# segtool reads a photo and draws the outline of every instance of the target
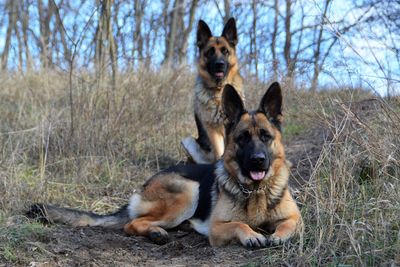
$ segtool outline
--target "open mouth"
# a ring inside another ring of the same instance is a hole
[[[216,72],[215,72],[214,76],[215,74],[215,78],[219,79],[223,79],[224,77],[224,72],[220,71]]]
[[[263,180],[266,174],[266,172],[264,171],[250,171],[250,175],[251,179],[255,181],[259,181]]]

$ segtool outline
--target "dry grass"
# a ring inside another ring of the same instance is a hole
[[[53,73],[30,74],[25,77],[13,77],[6,80],[1,95],[1,136],[2,150],[1,159],[3,176],[1,192],[5,197],[1,199],[1,210],[8,211],[23,207],[26,201],[46,201],[57,202],[88,209],[104,210],[108,204],[111,209],[118,205],[131,193],[131,189],[156,169],[183,159],[183,155],[179,148],[180,137],[189,134],[193,129],[191,118],[191,92],[192,76],[184,72],[180,75],[143,72],[121,77],[117,91],[112,91],[105,82],[100,85],[87,76],[74,84],[74,115],[73,135],[71,135],[70,107],[67,76]]]
[[[182,137],[195,132],[191,106],[194,78],[190,72],[184,69],[178,72],[158,72],[144,71],[133,74],[124,74],[119,77],[117,87],[114,92],[106,81],[98,82],[90,74],[82,74],[74,80],[74,115],[73,136],[71,130],[68,76],[52,72],[0,77],[2,88],[0,92],[0,196],[0,218],[5,222],[9,216],[19,214],[33,201],[60,203],[72,207],[100,212],[109,212],[124,203],[134,189],[153,173],[161,168],[185,159],[179,143]],[[399,264],[400,238],[400,161],[400,133],[399,103],[373,101],[373,108],[365,110],[359,100],[371,97],[367,92],[350,90],[323,92],[313,95],[303,91],[285,90],[286,112],[285,139],[307,134],[309,127],[321,127],[330,133],[330,140],[325,143],[308,183],[303,186],[297,196],[301,204],[306,227],[303,238],[294,245],[268,250],[261,262],[271,265],[287,263],[297,265],[364,265]],[[252,84],[246,88],[247,103],[254,108],[264,91],[265,86]],[[7,262],[12,262],[8,246],[0,246],[0,257]],[[3,222],[2,231],[8,231]]]
[[[400,169],[400,117],[395,110],[398,106],[392,106],[378,99],[371,99],[363,101],[343,101],[336,98],[327,102],[320,114],[316,114],[320,121],[330,132],[332,138],[324,146],[310,180],[310,185],[305,188],[305,192],[302,196],[304,207],[303,211],[309,226],[305,234],[305,249],[314,257],[309,260],[318,265],[325,265],[329,263],[358,265],[377,266],[399,264],[400,238],[400,191],[399,187]]]

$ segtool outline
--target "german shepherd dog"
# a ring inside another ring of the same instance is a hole
[[[238,40],[235,20],[231,17],[225,25],[221,37],[213,37],[211,31],[208,26],[204,21],[200,20],[198,24],[197,35],[197,45],[199,49],[198,76],[195,87],[194,110],[196,124],[198,131],[198,138],[188,137],[182,141],[182,145],[189,156],[195,163],[213,163],[221,157],[224,151],[224,137],[225,139],[224,119],[221,102],[222,93],[226,84],[231,84],[242,98],[242,77],[240,76],[236,54],[236,47]]]
[[[278,244],[287,240],[302,229],[302,221],[300,212],[288,189],[289,167],[281,140],[280,126],[282,118],[281,112],[282,100],[281,89],[278,83],[273,83],[262,99],[258,109],[254,111],[246,111],[240,96],[232,86],[226,84],[222,99],[225,114],[227,118],[225,128],[227,134],[225,151],[222,159],[213,164],[177,165],[156,174],[146,182],[140,192],[134,193],[128,204],[115,213],[108,215],[101,215],[43,204],[34,204],[27,214],[39,216],[46,221],[69,224],[75,226],[98,226],[123,229],[129,235],[147,236],[156,243],[161,244],[168,242],[168,234],[166,230],[177,226],[188,219],[196,231],[208,236],[212,246],[220,246],[237,241],[247,247],[262,247],[272,244]]]

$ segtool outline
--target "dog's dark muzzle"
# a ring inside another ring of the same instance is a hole
[[[254,153],[250,156],[248,161],[247,168],[249,171],[249,176],[252,180],[257,181],[263,180],[270,166],[270,159],[268,155],[266,153],[262,152],[257,152],[255,153]]]
[[[251,155],[250,160],[252,164],[257,165],[262,165],[260,166],[264,165],[265,161],[266,161],[266,157],[265,153],[261,152],[258,152]]]
[[[219,60],[215,62],[215,70],[218,71],[225,71],[226,69],[226,65],[227,65],[225,61],[223,60]]]
[[[221,59],[216,59],[211,65],[211,72],[216,80],[222,80],[226,75],[228,67],[228,64],[225,60]]]

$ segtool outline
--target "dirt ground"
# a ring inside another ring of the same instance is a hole
[[[33,266],[52,266],[56,265],[65,266],[219,266],[229,266],[246,264],[250,264],[259,260],[267,253],[267,249],[253,250],[247,250],[237,245],[221,248],[213,248],[209,246],[206,238],[191,231],[176,230],[170,232],[171,238],[170,242],[162,246],[154,245],[144,237],[129,237],[121,232],[110,231],[106,231],[96,228],[89,228],[75,229],[62,226],[54,228],[45,247],[49,253],[49,257],[46,262],[38,262]]]
[[[51,226],[45,233],[35,237],[31,237],[24,250],[32,252],[32,258],[27,261],[26,257],[17,261],[12,265],[31,266],[257,266],[265,264],[271,250],[282,250],[282,246],[254,250],[250,250],[238,245],[232,245],[221,248],[214,248],[209,245],[207,238],[192,231],[187,223],[174,230],[170,231],[170,242],[161,246],[153,244],[147,238],[127,236],[121,231],[114,231],[97,228],[75,228],[59,225]],[[291,181],[295,193],[301,191],[301,186],[306,183],[310,176],[312,165],[316,162],[325,137],[321,131],[315,130],[306,134],[293,137],[287,144],[287,157],[293,164]],[[5,265],[0,262],[0,266],[12,266],[6,263]],[[34,253],[37,249],[41,253]]]

